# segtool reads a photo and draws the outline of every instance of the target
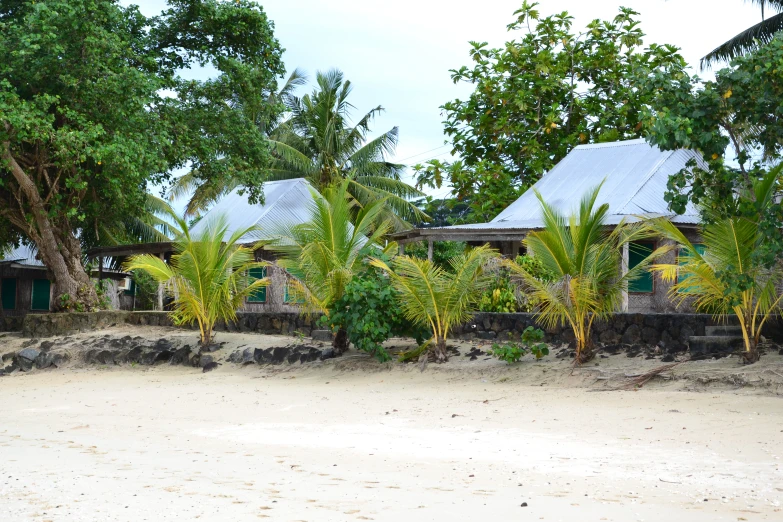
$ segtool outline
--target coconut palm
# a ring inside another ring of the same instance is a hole
[[[446,341],[452,328],[469,320],[477,309],[481,295],[491,285],[493,277],[483,270],[488,262],[498,255],[495,251],[486,246],[481,246],[452,258],[449,263],[451,269],[447,270],[429,261],[405,256],[397,256],[391,260],[393,269],[380,259],[373,259],[371,264],[383,270],[389,274],[399,295],[399,303],[405,316],[417,325],[432,329],[433,340],[429,345],[430,353],[436,362],[443,362],[447,360]]]
[[[296,82],[289,81],[278,96],[285,105],[290,118],[269,128],[268,133],[275,160],[269,169],[269,180],[307,178],[320,193],[345,180],[349,180],[348,193],[357,204],[354,208],[358,209],[380,199],[386,200],[384,217],[389,220],[394,230],[409,228],[408,221],[419,222],[428,217],[408,199],[425,195],[400,179],[405,167],[388,161],[387,156],[393,153],[398,139],[397,126],[368,141],[371,122],[384,110],[380,105],[368,112],[353,125],[349,119],[353,106],[348,99],[353,88],[340,71],[332,70],[326,73],[318,72],[316,78],[317,87],[311,93],[299,98],[293,95],[293,88],[301,84],[298,77]],[[238,186],[238,182],[233,180],[224,185],[199,185],[188,205],[188,213],[198,213],[221,196]],[[179,180],[172,194],[180,194],[195,187],[197,179],[194,173]]]
[[[623,293],[629,283],[640,276],[654,259],[672,248],[659,247],[635,267],[622,274],[622,250],[624,245],[649,236],[649,232],[639,224],[630,225],[623,222],[611,230],[606,226],[605,219],[609,209],[608,203],[595,207],[601,184],[584,195],[577,212],[567,217],[546,203],[537,191],[536,194],[541,204],[544,228],[530,233],[523,242],[528,251],[552,277],[541,278],[524,266],[507,262],[508,269],[521,277],[529,298],[538,303],[537,318],[548,328],[566,324],[572,329],[576,342],[576,364],[582,364],[595,356],[592,346],[591,329],[595,320],[605,318],[620,309]]]
[[[755,25],[748,28],[713,50],[700,60],[703,69],[717,62],[726,61],[749,53],[770,42],[779,31],[783,30],[783,13],[777,13],[767,18],[765,16],[767,9],[783,10],[783,0],[750,0],[751,2],[760,6],[762,21]]]
[[[157,281],[164,284],[174,297],[172,317],[176,325],[197,323],[200,333],[200,344],[202,348],[212,344],[214,337],[214,326],[218,320],[236,321],[236,312],[243,304],[247,296],[268,284],[267,278],[249,281],[247,273],[252,269],[267,266],[266,262],[256,262],[253,248],[239,245],[239,240],[260,232],[254,227],[240,229],[228,236],[228,225],[225,216],[217,216],[207,224],[198,236],[191,236],[187,223],[178,217],[177,222],[183,233],[172,243],[175,253],[168,264],[156,256],[146,254],[131,257],[124,266],[125,271],[141,270],[147,273]]]
[[[692,300],[697,310],[712,313],[717,316],[736,315],[742,331],[744,343],[744,360],[751,364],[759,359],[758,345],[763,328],[770,316],[780,310],[782,295],[779,289],[783,279],[783,268],[778,262],[771,267],[764,266],[754,253],[763,248],[766,236],[758,220],[745,217],[722,217],[709,215],[711,210],[706,208],[701,211],[706,214],[701,233],[702,243],[695,245],[684,236],[682,232],[669,222],[661,220],[652,221],[649,225],[656,233],[677,243],[680,249],[680,258],[678,264],[656,264],[651,269],[661,274],[663,280],[674,283],[669,291],[672,298],[680,304],[687,299]],[[773,203],[781,169],[778,165],[763,178],[755,182],[753,189],[758,209]]]
[[[278,223],[271,235],[273,242],[266,247],[279,255],[278,264],[289,271],[294,277],[289,283],[294,299],[300,301],[305,312],[321,312],[328,316],[335,302],[343,295],[345,287],[355,274],[362,269],[362,262],[373,249],[380,251],[380,239],[389,229],[389,221],[379,220],[384,210],[385,200],[375,200],[354,213],[352,208],[355,204],[348,192],[349,184],[347,180],[327,191],[323,197],[316,194],[310,209],[309,222],[293,225],[283,222]],[[341,329],[334,338],[335,353],[342,353],[348,346],[347,333]],[[393,249],[395,245],[389,245],[386,249]]]

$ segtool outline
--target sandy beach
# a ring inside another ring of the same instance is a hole
[[[567,385],[573,377],[559,369],[555,385],[502,374],[378,366],[358,369],[345,361],[283,368],[225,365],[207,374],[187,367],[79,367],[20,373],[0,379],[0,519],[12,521],[161,521],[165,520],[386,521],[728,521],[783,520],[783,403],[779,397],[742,391],[681,391],[660,386],[634,391],[596,391]]]

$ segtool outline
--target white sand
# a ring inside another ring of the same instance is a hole
[[[287,371],[225,366],[207,374],[179,367],[50,370],[0,378],[0,521],[239,521],[265,519],[280,521],[601,521],[693,521],[783,520],[783,469],[783,403],[780,398],[721,392],[642,391],[593,393],[583,389],[533,386],[498,377],[433,371],[341,371],[334,366]]]

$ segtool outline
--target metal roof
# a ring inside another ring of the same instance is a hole
[[[296,179],[267,182],[263,184],[264,204],[253,204],[249,203],[247,194],[239,195],[239,187],[222,198],[214,207],[209,210],[197,224],[192,227],[191,234],[195,236],[202,232],[207,223],[216,216],[221,214],[225,215],[228,222],[228,227],[226,239],[237,230],[253,226],[259,226],[263,232],[270,232],[278,228],[280,224],[293,225],[310,221],[312,204],[318,193],[306,179],[298,178]],[[255,240],[259,238],[244,238],[248,240]]]
[[[44,264],[37,257],[37,249],[31,246],[25,245],[21,245],[21,246],[12,250],[6,255],[0,257],[0,263],[14,263],[18,265],[23,265],[27,267],[38,268],[44,268]]]
[[[613,226],[622,220],[633,221],[639,216],[648,217],[669,217],[674,223],[689,224],[698,224],[700,220],[697,209],[689,203],[683,215],[675,215],[669,210],[664,197],[669,177],[684,168],[690,159],[695,159],[702,168],[707,168],[699,154],[690,150],[664,151],[647,143],[642,139],[578,146],[513,203],[489,223],[462,225],[441,228],[445,230],[514,229],[527,230],[543,227],[540,205],[533,189],[537,190],[545,201],[565,214],[569,214],[577,208],[583,196],[603,181],[596,203],[600,205],[606,203],[611,207],[605,223]]]

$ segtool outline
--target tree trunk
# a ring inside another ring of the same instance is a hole
[[[436,338],[435,342],[431,346],[431,353],[433,356],[435,362],[440,363],[446,362],[448,359],[446,344],[446,339],[442,338]]]
[[[35,183],[18,163],[11,153],[9,143],[4,141],[1,156],[7,162],[12,175],[29,207],[30,220],[27,212],[20,203],[20,214],[9,217],[12,223],[24,234],[33,241],[38,249],[40,257],[51,275],[54,285],[52,308],[56,311],[74,309],[89,311],[96,309],[99,303],[96,291],[82,263],[81,247],[67,218],[63,215],[51,214]]]
[[[333,340],[333,348],[335,355],[341,355],[349,348],[349,343],[347,331],[341,328],[336,334]]]

